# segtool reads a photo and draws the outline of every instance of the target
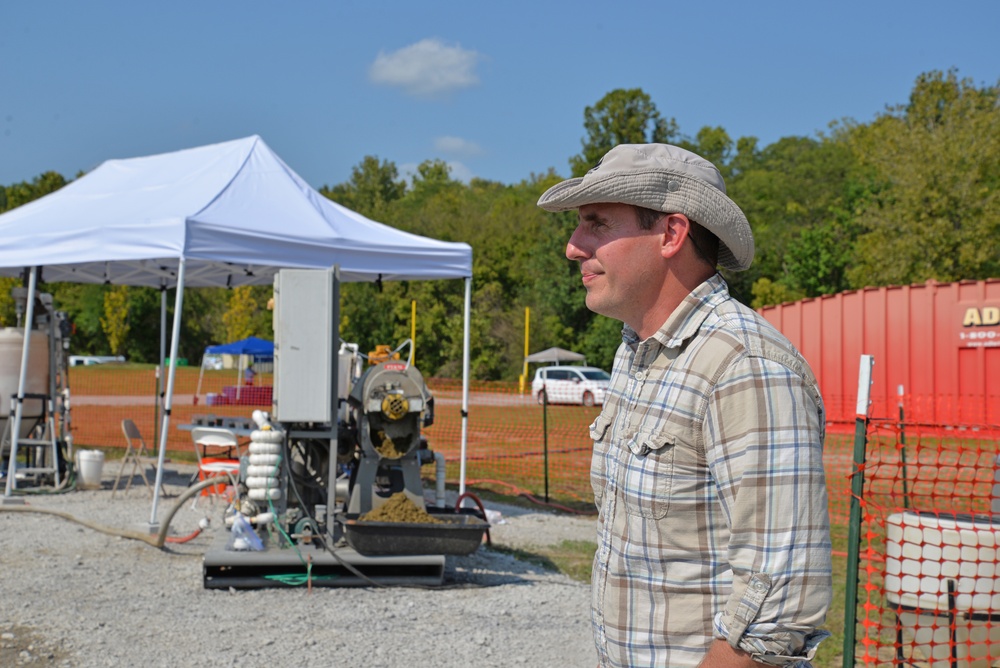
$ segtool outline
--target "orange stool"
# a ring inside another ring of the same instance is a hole
[[[205,487],[200,492],[201,496],[224,495],[230,483],[228,473],[235,477],[239,475],[240,460],[216,458],[203,458],[198,468],[198,478],[202,481],[212,477],[222,477],[218,484]]]

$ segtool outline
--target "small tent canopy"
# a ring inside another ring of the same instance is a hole
[[[464,489],[464,459],[467,435],[469,354],[472,253],[469,244],[441,241],[410,234],[368,219],[320,195],[290,168],[258,136],[152,156],[107,161],[60,190],[0,215],[0,275],[19,276],[29,267],[27,322],[32,322],[35,291],[41,271],[47,281],[153,286],[161,289],[161,324],[166,322],[166,289],[176,287],[174,314],[182,314],[184,287],[270,284],[280,268],[328,269],[339,266],[341,281],[415,280],[457,278],[465,279],[463,350],[463,417],[460,486]],[[157,524],[156,515],[174,385],[180,317],[173,319],[156,482],[150,524]],[[22,401],[31,336],[24,338],[18,396]],[[19,400],[13,426],[17,434],[21,413]],[[161,359],[165,358],[165,334],[161,333]],[[6,496],[10,496],[13,476],[8,476]],[[11,466],[17,449],[11,448]]]
[[[198,386],[195,394],[196,400],[201,394],[201,387],[204,374],[206,359],[209,355],[229,355],[240,356],[240,364],[238,364],[237,391],[238,398],[243,381],[245,367],[242,361],[243,356],[250,357],[253,362],[260,361],[272,361],[274,354],[274,342],[252,336],[241,340],[228,343],[215,345],[206,347],[200,368]]]
[[[533,363],[539,363],[558,364],[562,362],[577,362],[586,360],[585,355],[557,347],[553,347],[542,351],[534,353],[526,357],[526,362]]]
[[[217,354],[244,355],[253,356],[255,360],[260,360],[265,361],[273,359],[274,347],[274,342],[256,337],[252,337],[229,343],[210,346],[206,347],[205,354]]]

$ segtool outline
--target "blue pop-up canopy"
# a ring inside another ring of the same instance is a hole
[[[200,396],[205,366],[205,362],[208,355],[220,355],[225,354],[241,356],[241,363],[237,365],[238,370],[237,391],[239,397],[240,387],[243,383],[243,379],[245,366],[242,362],[242,356],[247,356],[253,361],[273,361],[274,349],[274,342],[252,336],[244,339],[224,344],[220,344],[206,347],[202,361],[196,393],[196,397]]]
[[[253,356],[255,360],[265,361],[269,361],[273,359],[274,346],[273,342],[256,337],[252,337],[229,343],[210,346],[206,347],[205,354],[219,354],[242,355]]]

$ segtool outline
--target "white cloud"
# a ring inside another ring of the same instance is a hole
[[[474,69],[481,56],[477,52],[463,49],[459,46],[449,46],[436,39],[425,39],[391,53],[380,52],[369,69],[369,77],[375,83],[398,87],[413,95],[422,96],[432,96],[475,85],[480,83]]]
[[[459,137],[451,136],[441,136],[434,139],[434,146],[435,150],[445,153],[455,155],[464,155],[471,156],[483,154],[482,148],[474,142]]]

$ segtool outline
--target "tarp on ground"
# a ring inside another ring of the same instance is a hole
[[[562,362],[572,362],[585,361],[585,355],[557,347],[554,347],[532,354],[526,357],[526,361],[530,363],[547,363],[558,364]]]

